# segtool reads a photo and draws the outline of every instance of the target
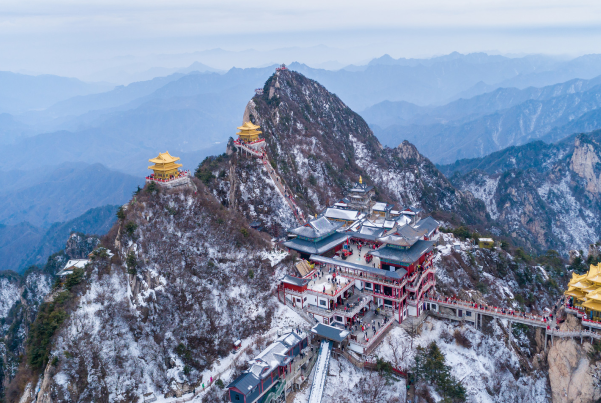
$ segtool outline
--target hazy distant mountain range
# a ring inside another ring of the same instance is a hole
[[[437,163],[451,163],[458,159],[480,157],[513,145],[518,145],[539,139],[551,142],[559,140],[573,133],[601,129],[601,116],[598,109],[601,105],[601,76],[588,80],[577,79],[540,88],[530,87],[525,89],[503,88],[468,99],[461,99],[439,107],[420,107],[402,102],[384,102],[367,109],[362,114],[385,145],[394,146],[405,139],[413,143],[427,156]]]
[[[103,92],[111,89],[115,86],[107,83],[87,83],[74,78],[69,78],[51,75],[46,75],[34,76],[4,71],[0,71],[0,113],[11,113],[20,112],[33,109],[40,109],[49,107],[55,103],[75,96]]]
[[[150,79],[116,87],[109,84],[88,83],[64,77],[0,73],[0,101],[0,145],[4,151],[0,169],[11,174],[0,180],[0,220],[6,247],[15,249],[21,257],[10,260],[10,267],[30,261],[25,249],[36,243],[52,223],[67,222],[96,207],[119,204],[126,200],[147,172],[147,159],[167,150],[181,158],[185,168],[193,170],[206,156],[221,153],[228,138],[234,136],[246,103],[256,88],[262,88],[277,64],[259,68],[233,68],[226,72],[215,71],[208,57],[187,67],[160,68],[140,71]],[[386,55],[361,66],[351,65],[335,71],[310,67],[294,62],[289,67],[321,83],[353,109],[364,110],[362,114],[383,144],[397,147],[405,138],[416,145],[419,151],[436,162],[454,162],[457,158],[482,156],[512,145],[522,144],[535,139],[554,141],[579,131],[589,131],[601,127],[601,97],[601,55],[590,55],[567,61],[545,56],[510,58],[479,53],[466,55],[454,54],[428,59],[394,59]],[[224,52],[202,53],[216,57]],[[151,78],[155,73],[165,76]]]

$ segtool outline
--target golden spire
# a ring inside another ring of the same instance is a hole
[[[362,184],[362,177],[360,174],[359,183],[360,184]]]

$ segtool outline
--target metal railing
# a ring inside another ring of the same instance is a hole
[[[344,277],[350,278],[355,280],[366,281],[377,283],[384,286],[397,288],[401,289],[407,284],[407,279],[403,279],[397,283],[394,281],[386,280],[381,277],[369,274],[370,273],[361,271],[363,275],[357,275],[353,273],[350,273],[350,270],[360,270],[358,269],[342,268],[337,270]]]
[[[434,279],[428,281],[422,285],[419,289],[419,293],[417,295],[414,299],[407,299],[407,303],[410,305],[414,306],[418,306],[420,304],[419,303],[423,302],[422,296],[424,292],[426,292],[429,287],[435,285],[436,281]]]
[[[485,315],[501,318],[508,319],[513,322],[517,322],[526,324],[530,324],[537,327],[545,327],[549,322],[542,316],[511,310],[506,310],[501,308],[454,299],[449,299],[445,300],[433,298],[424,298],[424,301],[434,302],[444,307],[453,308],[460,307],[475,312],[479,312]]]
[[[430,267],[425,270],[422,271],[421,274],[417,280],[413,281],[407,283],[406,289],[411,292],[415,292],[419,287],[425,276],[426,276],[431,273],[433,274],[434,272],[433,268],[431,267]]]
[[[181,171],[179,175],[175,177],[167,179],[161,179],[150,176],[148,176],[145,178],[147,182],[168,183],[172,183],[176,181],[185,179],[190,177],[191,176],[190,171]]]

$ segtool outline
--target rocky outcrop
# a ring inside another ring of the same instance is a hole
[[[547,359],[549,370],[549,377],[554,403],[590,403],[598,401],[601,397],[601,391],[597,380],[601,373],[601,368],[591,365],[587,353],[591,346],[586,340],[583,344],[571,338],[555,338],[553,345],[549,349]],[[573,316],[569,315],[565,323],[561,325],[561,330],[580,330],[579,321]]]
[[[65,248],[65,254],[71,259],[82,259],[87,258],[88,254],[93,251],[100,242],[99,238],[95,236],[87,236],[83,234],[79,233],[72,233],[67,241]]]
[[[576,137],[574,151],[570,163],[570,169],[586,181],[586,190],[592,195],[597,196],[601,191],[601,178],[599,166],[600,161],[596,147],[598,144],[590,142],[584,142],[580,137]]]

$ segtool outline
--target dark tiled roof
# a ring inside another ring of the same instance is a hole
[[[303,286],[309,283],[310,279],[305,279],[288,275],[286,275],[282,281],[286,283],[298,286]]]
[[[373,227],[369,226],[362,225],[358,231],[354,232],[348,232],[353,238],[367,240],[374,241],[384,233],[384,228]]]
[[[434,243],[433,241],[418,240],[410,249],[402,250],[386,246],[383,246],[373,251],[368,252],[372,255],[389,261],[394,261],[406,264],[411,264],[418,260],[423,254],[432,250]]]
[[[258,377],[251,372],[244,372],[237,378],[226,387],[229,388],[236,388],[241,391],[244,395],[248,395],[254,387],[258,385],[260,381]]]
[[[355,184],[352,188],[348,189],[348,193],[367,193],[373,189],[374,188],[373,186],[369,186],[365,184],[355,183]]]
[[[311,330],[311,332],[316,334],[327,339],[332,340],[337,342],[341,342],[351,333],[348,331],[339,329],[335,327],[327,325],[320,323],[316,324]]]
[[[340,233],[336,232],[330,236],[318,242],[314,242],[295,238],[284,242],[283,245],[289,248],[303,253],[316,254],[320,254],[324,253],[338,245],[346,241],[350,236],[346,233]]]
[[[427,234],[427,231],[423,229],[415,229],[409,225],[405,225],[388,232],[377,240],[383,243],[395,245],[409,247],[415,244],[422,237]]]
[[[430,216],[427,217],[422,219],[415,225],[415,228],[420,229],[424,229],[428,231],[427,234],[430,235],[438,228],[440,224],[434,219]]]
[[[267,347],[258,355],[253,359],[249,361],[250,368],[243,373],[226,387],[229,389],[234,387],[241,391],[244,395],[248,395],[260,381],[261,378],[266,378],[273,370],[279,366],[286,365],[291,361],[292,357],[286,355],[287,351],[293,346],[299,343],[304,337],[293,331],[283,335]]]
[[[406,275],[407,271],[402,268],[396,268],[396,271],[391,271],[373,267],[350,262],[340,259],[336,259],[315,255],[310,255],[309,260],[317,262],[336,265],[371,273],[372,274],[382,276],[394,280],[400,280]]]
[[[289,232],[299,236],[303,236],[309,238],[318,238],[328,234],[332,232],[341,227],[344,223],[337,222],[333,222],[329,221],[326,217],[320,217],[310,221],[307,225],[295,228]]]

